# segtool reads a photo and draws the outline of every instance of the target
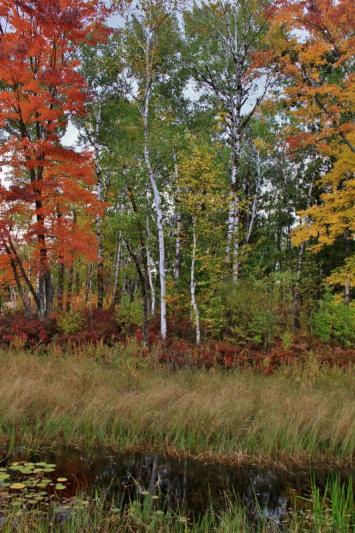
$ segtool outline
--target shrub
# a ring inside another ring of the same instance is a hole
[[[76,311],[67,311],[62,313],[58,316],[57,321],[59,331],[65,335],[69,335],[77,333],[83,329],[84,323],[84,319],[83,315],[80,311]]]
[[[32,318],[32,320],[19,315],[2,318],[0,321],[0,344],[7,346],[11,346],[18,349],[23,348],[33,348],[42,345],[47,345],[51,340],[56,331],[56,324],[55,320],[49,319],[42,321]]]
[[[253,280],[240,280],[236,286],[227,286],[223,289],[222,296],[223,307],[227,318],[227,322],[226,335],[230,340],[239,344],[252,344],[258,346],[269,347],[277,334],[277,313],[276,304],[273,297],[273,292],[269,290],[265,283]]]
[[[337,301],[335,297],[328,293],[320,303],[319,309],[315,313],[312,320],[313,332],[317,336],[324,342],[334,341],[346,347],[355,347],[355,306],[352,304],[348,306],[345,303]]]
[[[142,326],[143,322],[143,314],[142,305],[140,301],[136,301],[132,302],[126,300],[117,308],[114,315],[116,320],[124,332],[128,334],[131,334],[135,328]]]
[[[100,342],[111,346],[121,339],[121,330],[114,316],[110,311],[102,309],[96,309],[91,311],[86,311],[76,323],[78,326],[80,321],[81,327],[74,332],[69,333],[68,330],[56,338],[56,343],[62,346],[80,346],[88,344],[96,345]],[[70,324],[70,320],[68,320],[68,324]]]
[[[288,331],[286,331],[282,334],[281,339],[281,340],[283,348],[288,349],[290,349],[294,341],[294,338],[292,333]]]

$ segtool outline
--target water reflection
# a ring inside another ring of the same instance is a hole
[[[251,518],[257,521],[262,517],[268,518],[277,525],[281,524],[288,510],[295,500],[295,495],[308,496],[311,490],[309,469],[295,469],[288,471],[264,467],[236,467],[217,464],[208,464],[197,461],[177,460],[154,454],[114,454],[102,449],[96,449],[87,454],[78,449],[65,447],[54,450],[42,450],[38,452],[29,452],[21,448],[11,454],[11,461],[44,461],[57,464],[53,479],[59,476],[67,477],[69,481],[64,497],[74,496],[78,493],[91,493],[94,489],[101,495],[115,500],[118,505],[123,505],[139,495],[148,492],[160,495],[165,507],[171,507],[192,517],[196,517],[206,512],[211,499],[223,508],[227,494],[237,498],[245,505]],[[323,469],[313,470],[314,481],[321,489],[324,485],[331,472]],[[345,482],[355,471],[337,471],[337,475]],[[3,449],[1,454],[3,466],[10,460]]]

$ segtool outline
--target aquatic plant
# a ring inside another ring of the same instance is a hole
[[[65,490],[69,479],[63,477],[55,479],[51,474],[55,473],[56,466],[55,464],[43,462],[35,462],[15,461],[6,466],[0,468],[0,509],[4,509],[13,507],[18,511],[22,511],[30,508],[48,506],[50,501],[58,497],[58,493]]]

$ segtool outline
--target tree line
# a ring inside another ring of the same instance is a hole
[[[355,275],[354,244],[354,203],[353,50],[353,6],[349,0],[214,0],[207,1],[142,0],[109,4],[98,0],[3,0],[0,7],[0,257],[1,293],[4,301],[16,296],[28,317],[35,312],[42,320],[54,312],[70,311],[74,305],[119,308],[139,302],[144,340],[148,341],[148,325],[152,317],[159,316],[161,337],[165,340],[177,316],[189,317],[194,325],[196,344],[204,334],[218,335],[228,327],[238,333],[237,308],[241,300],[252,303],[255,293],[272,309],[272,298],[277,299],[279,309],[287,304],[291,328],[300,330],[324,294],[325,287],[332,287],[349,307]],[[67,146],[62,141],[70,123],[78,132],[78,145]]]

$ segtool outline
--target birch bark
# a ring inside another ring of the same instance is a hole
[[[201,341],[200,321],[200,317],[199,310],[196,299],[196,288],[195,269],[197,246],[196,223],[196,219],[193,219],[192,228],[193,232],[192,255],[191,265],[190,282],[191,305],[193,313],[194,323],[195,321],[196,346],[200,345]]]
[[[146,46],[145,50],[146,62],[146,81],[144,99],[143,115],[144,133],[144,158],[152,191],[154,200],[154,207],[156,214],[156,220],[158,236],[159,258],[160,297],[160,331],[162,339],[165,340],[167,336],[167,319],[166,296],[166,271],[164,227],[160,193],[158,188],[155,174],[151,163],[151,159],[149,147],[149,118],[152,78],[152,60],[151,56],[152,52],[152,32],[147,30]]]

